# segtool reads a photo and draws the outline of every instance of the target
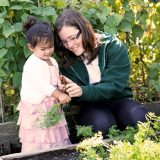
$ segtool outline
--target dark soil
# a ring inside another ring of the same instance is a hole
[[[78,160],[78,152],[75,151],[77,150],[68,150],[64,149],[64,150],[51,151],[43,153],[38,154],[33,156],[27,156],[19,158],[13,158],[13,160]]]

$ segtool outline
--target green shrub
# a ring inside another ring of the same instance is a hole
[[[114,126],[111,130],[109,134],[112,139],[111,139],[110,143],[105,142],[100,132],[95,134],[93,137],[84,140],[78,145],[77,149],[80,153],[80,158],[83,160],[98,160],[96,159],[103,160],[159,160],[160,158],[160,122],[160,115],[159,117],[152,113],[147,114],[147,122],[139,122],[137,128],[134,129],[129,127],[128,129],[124,131],[125,135],[121,136],[121,132],[119,131],[116,132],[116,128]],[[133,131],[135,133],[134,136],[130,133]]]

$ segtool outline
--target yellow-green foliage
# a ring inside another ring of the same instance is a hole
[[[160,117],[156,116],[152,113],[149,113],[146,118],[147,118],[147,122],[141,123],[138,124],[138,131],[134,136],[134,141],[135,142],[131,143],[122,137],[122,140],[118,140],[118,141],[113,140],[113,144],[108,144],[104,142],[101,133],[97,133],[92,137],[84,140],[78,145],[77,149],[80,153],[81,159],[84,160],[136,160],[160,160],[160,134],[159,136],[160,130]],[[127,129],[125,134],[131,134],[129,129],[129,133],[127,133]]]
[[[95,133],[95,135],[93,137],[89,138],[86,139],[81,142],[80,143],[77,148],[77,152],[78,150],[81,154],[80,155],[80,159],[85,160],[101,160],[105,158],[106,156],[106,152],[105,148],[109,147],[107,143],[103,141],[103,137],[101,132],[97,132],[99,133]]]
[[[140,143],[135,143],[131,145],[130,143],[126,142],[118,141],[116,145],[112,145],[109,151],[109,156],[108,160],[160,160],[160,143],[157,143],[153,141],[149,140],[145,140],[144,142]]]

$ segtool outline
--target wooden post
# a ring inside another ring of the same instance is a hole
[[[0,90],[0,114],[2,121],[3,123],[4,121],[4,112],[2,100],[2,96],[1,87]]]

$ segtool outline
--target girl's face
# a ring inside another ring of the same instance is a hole
[[[31,52],[36,56],[41,59],[46,60],[50,58],[54,50],[54,47],[48,47],[48,46],[43,44],[39,44],[33,48],[31,44],[28,44],[28,47]]]
[[[80,30],[77,29],[77,28],[70,26],[63,26],[60,32],[59,31],[59,36],[62,44],[65,48],[71,51],[77,56],[81,56],[83,54],[84,50],[82,43],[82,35],[80,31]]]

